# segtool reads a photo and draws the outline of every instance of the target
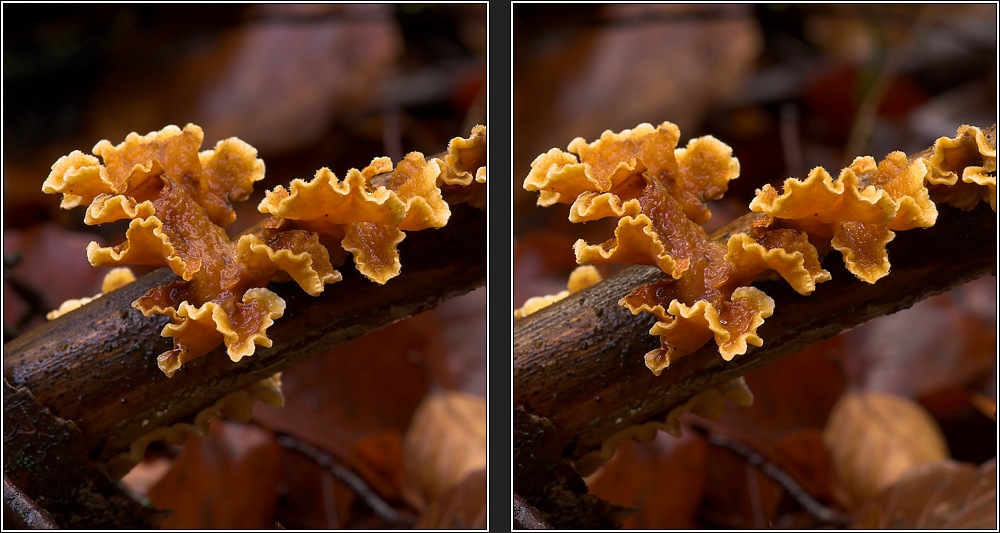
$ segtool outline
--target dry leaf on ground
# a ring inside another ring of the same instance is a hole
[[[69,231],[53,223],[43,223],[21,230],[4,230],[4,251],[5,263],[9,258],[15,264],[10,268],[4,266],[4,324],[16,325],[31,313],[35,313],[30,323],[23,324],[26,328],[44,322],[44,313],[57,308],[65,300],[90,296],[101,292],[101,285],[104,274],[111,268],[95,268],[90,265],[83,251],[90,242],[98,238],[92,234]],[[31,308],[31,302],[24,300],[24,289],[36,293],[44,310],[41,314]]]
[[[995,458],[980,467],[948,460],[913,468],[904,476],[863,507],[851,527],[861,529],[993,529],[997,529],[997,466]]]
[[[484,398],[460,392],[438,390],[426,396],[418,408],[404,439],[404,467],[410,484],[423,498],[425,502],[432,503],[439,500],[447,490],[460,482],[470,473],[486,467],[486,403]]]
[[[283,408],[255,405],[254,417],[259,424],[317,446],[349,464],[353,462],[350,451],[355,442],[376,432],[394,430],[402,434],[410,424],[410,419],[419,401],[426,393],[427,387],[418,357],[436,341],[437,331],[421,315],[392,325],[382,330],[337,347],[326,354],[315,356],[283,372],[282,379],[286,404]]]
[[[918,302],[910,308],[881,318],[845,334],[845,362],[855,373],[854,379],[865,389],[882,391],[913,398],[944,389],[967,390],[996,372],[996,300],[997,282],[995,276],[985,276],[937,296]]]
[[[360,505],[356,505],[358,498],[353,490],[333,475],[329,470],[319,466],[313,458],[307,456],[296,450],[286,448],[282,450],[282,469],[285,481],[285,487],[275,519],[287,528],[318,529],[344,529],[350,527],[355,519]]]
[[[623,521],[623,528],[693,528],[697,526],[696,516],[706,488],[708,471],[707,456],[708,446],[703,437],[691,431],[686,431],[679,439],[660,431],[653,442],[643,445],[628,439],[620,443],[616,455],[587,481],[591,493],[616,504],[632,507],[636,510]]]
[[[834,502],[840,503],[834,490],[832,477],[833,475],[830,455],[823,443],[821,430],[812,428],[790,432],[776,442],[774,446],[775,452],[785,462],[784,466],[790,471],[794,469],[797,479],[805,491],[818,500],[825,503]]]
[[[487,302],[487,288],[484,286],[463,295],[445,301],[432,310],[425,313],[433,319],[431,325],[439,334],[438,349],[431,348],[423,354],[422,360],[427,366],[433,381],[450,390],[458,390],[482,396],[486,396]]]
[[[861,505],[875,497],[881,490],[898,480],[914,467],[932,463],[948,458],[946,443],[938,426],[925,410],[913,401],[901,397],[875,392],[852,392],[844,395],[834,408],[823,434],[823,440],[830,452],[836,477],[857,505]]]
[[[758,468],[730,450],[717,446],[711,446],[708,452],[709,473],[707,479],[708,490],[700,510],[700,518],[715,527],[740,529],[748,527],[762,529],[777,521],[781,514],[781,505],[784,495],[783,488]]]
[[[174,509],[174,513],[160,525],[164,528],[196,529],[211,528],[273,528],[275,511],[278,501],[278,486],[281,480],[281,451],[270,433],[252,426],[216,420],[211,427],[211,438],[191,437],[169,471],[149,492],[149,497],[155,507],[166,509]]]
[[[334,117],[371,106],[392,69],[401,47],[400,32],[389,5],[346,5],[336,6],[312,5],[258,5],[248,10],[248,16],[260,17],[263,23],[243,25],[238,31],[222,34],[219,45],[212,52],[189,59],[180,72],[180,79],[188,80],[191,74],[200,75],[201,89],[192,107],[206,130],[225,136],[238,134],[262,152],[276,152],[309,145],[322,137]],[[213,64],[222,66],[217,69],[206,68]],[[309,24],[293,23],[296,18]]]
[[[390,501],[396,501],[404,499],[404,489],[405,481],[403,465],[402,434],[397,431],[382,431],[370,435],[355,442],[352,448],[352,455],[358,459],[354,468],[359,475],[382,497]]]
[[[460,482],[443,493],[441,497],[426,510],[417,524],[416,529],[486,529],[486,495],[487,481],[485,468],[470,473]]]
[[[807,428],[822,429],[834,405],[845,389],[840,366],[836,360],[842,346],[842,338],[834,337],[748,373],[744,379],[754,396],[753,405],[746,407],[726,409],[719,423],[729,428],[740,431],[772,445],[788,433]]]

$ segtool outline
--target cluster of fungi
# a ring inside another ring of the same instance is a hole
[[[342,180],[324,167],[309,182],[299,179],[267,191],[257,210],[268,216],[251,229],[231,239],[225,228],[237,219],[232,203],[246,200],[266,169],[254,148],[237,138],[222,140],[211,150],[199,151],[205,135],[200,127],[189,123],[183,130],[173,125],[143,136],[133,133],[117,146],[103,139],[89,156],[77,150],[57,160],[43,186],[43,192],[62,195],[62,209],[86,205],[85,223],[91,225],[129,220],[124,242],[106,248],[92,241],[86,251],[93,266],[115,266],[105,277],[102,295],[136,279],[123,264],[170,268],[180,279],[151,289],[132,304],[146,316],[163,315],[170,318],[160,334],[173,340],[173,348],[157,356],[157,366],[170,378],[188,361],[205,355],[223,344],[232,362],[254,354],[257,346],[272,346],[266,330],[285,313],[285,301],[268,287],[268,283],[294,281],[307,295],[318,296],[326,285],[342,280],[339,269],[350,255],[358,271],[374,283],[385,284],[402,271],[398,247],[406,232],[446,226],[452,211],[447,200],[485,209],[486,165],[486,127],[476,125],[468,138],[453,138],[442,156],[428,158],[414,151],[394,166],[388,157],[378,157],[362,170],[350,169]],[[110,476],[121,477],[142,459],[146,445],[158,439],[180,444],[189,433],[207,435],[209,420],[218,415],[248,421],[255,401],[281,406],[280,373],[243,389],[230,392],[186,422],[155,428],[133,442],[128,451],[111,459],[105,466]],[[69,301],[48,315],[51,320],[84,305],[98,296]]]
[[[577,264],[588,265],[616,262],[654,265],[665,273],[662,279],[636,288],[618,302],[634,314],[652,313],[657,319],[649,334],[659,337],[660,346],[645,355],[646,366],[657,376],[673,362],[713,340],[725,361],[746,353],[749,345],[763,345],[756,329],[774,312],[774,300],[751,283],[777,275],[805,296],[832,276],[820,264],[830,250],[840,251],[848,271],[870,284],[890,273],[886,247],[897,231],[930,227],[937,221],[937,201],[969,211],[984,200],[996,211],[996,150],[982,130],[962,125],[954,138],[938,138],[929,157],[908,158],[903,152],[893,152],[877,164],[873,157],[858,157],[835,178],[818,166],[804,179],[787,178],[780,192],[769,184],[759,189],[749,208],[755,214],[748,231],[731,234],[726,243],[711,240],[703,225],[712,216],[705,202],[721,198],[741,168],[730,147],[710,136],[692,139],[685,148],[678,148],[679,128],[667,121],[657,127],[647,124],[617,133],[607,131],[592,144],[579,137],[568,144],[568,151],[553,149],[535,158],[523,188],[539,192],[538,205],[569,204],[571,222],[586,222],[611,217],[619,219],[612,238],[596,246],[579,239],[574,246]],[[543,301],[538,299],[517,313],[519,317],[566,295],[562,294]],[[587,273],[583,279],[594,280],[597,274]]]
[[[394,166],[388,157],[378,157],[362,170],[350,169],[342,180],[323,167],[310,182],[295,178],[287,188],[279,186],[267,192],[257,210],[269,216],[248,232],[231,239],[225,228],[237,219],[231,203],[246,200],[266,169],[254,148],[237,138],[222,140],[211,150],[199,151],[205,135],[200,127],[189,123],[183,130],[173,125],[144,136],[132,133],[117,147],[104,139],[93,148],[95,156],[76,151],[57,160],[43,186],[44,193],[62,193],[62,209],[86,205],[85,222],[90,225],[129,220],[124,243],[105,248],[92,241],[86,250],[89,261],[96,266],[139,265],[170,268],[180,279],[150,290],[132,304],[145,315],[157,314],[170,317],[161,334],[173,339],[174,348],[158,356],[157,365],[169,378],[186,362],[205,355],[223,343],[232,362],[255,353],[256,346],[271,347],[266,329],[285,313],[285,301],[266,286],[272,281],[295,281],[304,292],[316,297],[326,286],[341,280],[339,269],[350,254],[359,272],[380,285],[400,274],[401,266],[397,246],[409,231],[443,227],[451,214],[441,189],[483,189],[486,181],[486,127],[476,125],[469,138],[453,138],[443,158],[427,158],[415,151]],[[110,288],[128,281],[128,275],[114,269]],[[484,194],[458,191],[458,198],[485,198]],[[65,311],[82,303],[67,305]]]

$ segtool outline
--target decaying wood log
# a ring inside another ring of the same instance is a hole
[[[834,279],[818,285],[813,295],[801,296],[783,282],[766,281],[755,284],[775,300],[775,311],[757,331],[765,343],[726,363],[713,342],[673,363],[657,378],[645,367],[643,354],[659,346],[659,338],[647,334],[655,319],[650,315],[633,316],[617,302],[637,286],[663,278],[663,273],[655,267],[636,266],[514,323],[514,427],[519,427],[519,418],[530,417],[551,424],[550,442],[514,442],[514,489],[557,527],[568,527],[558,519],[565,509],[580,505],[588,495],[574,489],[578,479],[563,478],[540,484],[528,466],[538,463],[538,449],[561,449],[561,455],[549,454],[547,462],[575,461],[600,449],[604,442],[637,425],[663,422],[669,412],[697,394],[872,319],[912,306],[915,302],[996,271],[997,214],[984,202],[969,213],[941,204],[937,223],[931,228],[900,231],[888,246],[891,274],[871,285],[859,280],[845,269],[839,253],[829,253],[823,264]],[[753,215],[747,214],[711,235],[714,240],[725,243],[729,235],[747,227]],[[557,501],[552,494],[571,494],[570,501]],[[987,131],[995,146],[996,125]]]
[[[310,297],[292,283],[270,285],[286,302],[286,313],[268,330],[274,346],[257,349],[255,355],[233,364],[222,347],[185,365],[173,378],[166,378],[156,365],[156,355],[173,347],[169,340],[159,336],[165,317],[144,317],[130,304],[150,288],[176,278],[169,270],[161,269],[7,343],[4,348],[4,377],[14,387],[29,390],[40,403],[58,417],[76,424],[89,457],[99,464],[127,450],[132,442],[150,430],[189,419],[227,393],[252,384],[317,353],[430,308],[444,300],[483,285],[486,279],[486,212],[464,205],[453,206],[451,219],[444,228],[409,233],[399,247],[403,267],[400,275],[381,286],[371,282],[349,267],[342,269],[343,281],[327,286],[319,297]]]

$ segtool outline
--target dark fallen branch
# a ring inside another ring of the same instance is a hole
[[[9,342],[4,347],[4,377],[15,387],[29,389],[40,403],[58,417],[76,424],[90,458],[101,463],[125,451],[134,440],[156,428],[187,420],[229,392],[248,386],[312,355],[428,309],[486,283],[486,212],[464,205],[456,205],[447,227],[410,233],[400,245],[402,273],[382,286],[369,282],[348,265],[342,269],[344,280],[326,287],[320,297],[307,296],[294,283],[270,285],[286,302],[286,314],[269,329],[272,348],[257,348],[255,355],[233,364],[222,348],[187,364],[172,378],[166,378],[156,365],[156,356],[173,345],[159,334],[164,317],[145,318],[130,303],[152,287],[174,279],[174,274],[164,268]]]

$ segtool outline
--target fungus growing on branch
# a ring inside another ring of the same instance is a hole
[[[571,294],[577,292],[600,282],[602,278],[595,267],[587,265],[578,267],[571,272],[567,284],[567,290],[565,290],[553,295],[539,296],[528,298],[522,307],[514,311],[514,318],[522,318],[540,310],[567,297]]]
[[[94,300],[110,292],[135,280],[134,274],[126,267],[119,267],[111,270],[106,273],[102,283],[101,293],[94,296],[68,300],[62,303],[59,308],[46,314],[47,320],[53,320]]]
[[[538,204],[571,203],[570,219],[577,223],[607,217],[620,218],[612,239],[594,246],[580,239],[574,246],[578,264],[628,262],[659,266],[669,277],[657,283],[639,287],[620,302],[633,313],[653,312],[659,320],[650,332],[661,337],[662,347],[646,355],[647,366],[657,375],[676,358],[686,355],[713,337],[713,331],[730,356],[745,352],[746,342],[760,343],[755,331],[774,305],[765,297],[746,298],[742,292],[736,300],[728,281],[734,267],[725,261],[726,247],[712,241],[701,224],[712,216],[705,201],[720,198],[728,188],[728,182],[738,176],[739,166],[728,146],[709,136],[694,140],[678,150],[679,129],[667,121],[656,128],[646,123],[618,134],[606,132],[592,145],[578,138],[569,144],[570,153],[554,149],[536,158],[524,188],[540,192]],[[742,320],[726,320],[738,306]]]
[[[774,310],[774,301],[751,284],[758,279],[780,276],[802,295],[812,294],[818,284],[832,279],[820,264],[831,248],[841,252],[847,269],[861,280],[872,284],[891,271],[886,246],[898,231],[932,226],[938,217],[934,198],[968,210],[984,199],[995,209],[996,148],[980,129],[963,125],[954,139],[939,138],[929,159],[908,157],[895,151],[878,163],[871,157],[858,157],[835,178],[818,166],[804,179],[787,178],[780,192],[769,184],[759,189],[749,208],[758,214],[746,231],[732,234],[725,244],[711,240],[702,226],[711,214],[704,202],[722,197],[729,181],[738,177],[739,165],[728,146],[709,136],[693,140],[683,149],[676,148],[680,130],[667,121],[656,128],[646,123],[620,133],[605,132],[591,145],[579,138],[569,143],[568,152],[553,149],[536,157],[523,188],[539,192],[538,205],[569,204],[571,222],[586,222],[608,217],[619,218],[612,238],[596,246],[579,239],[573,247],[578,264],[621,262],[655,265],[665,274],[661,280],[639,286],[619,301],[634,314],[651,312],[658,320],[649,333],[660,337],[661,346],[645,355],[646,365],[657,376],[672,362],[714,339],[726,361],[764,342],[755,331]]]
[[[394,168],[389,158],[379,157],[363,170],[350,169],[342,181],[324,167],[311,182],[293,181],[288,190],[280,186],[268,193],[258,210],[274,215],[251,231],[232,240],[224,229],[236,219],[231,202],[248,199],[254,183],[264,177],[264,164],[251,146],[234,137],[220,142],[213,149],[199,152],[204,136],[200,127],[189,123],[183,130],[173,125],[144,136],[132,133],[117,147],[104,139],[93,148],[96,157],[76,151],[57,160],[43,186],[44,193],[61,193],[63,209],[88,204],[84,222],[91,225],[130,219],[124,242],[110,248],[90,243],[87,257],[94,266],[140,265],[169,268],[181,278],[164,286],[154,287],[132,304],[145,315],[158,314],[170,317],[161,334],[173,338],[175,348],[158,356],[158,367],[170,377],[186,362],[202,356],[224,343],[232,361],[255,354],[256,347],[271,347],[266,329],[285,313],[285,301],[266,287],[270,281],[294,281],[307,293],[316,297],[326,285],[343,279],[338,268],[351,252],[359,271],[381,285],[401,272],[397,246],[406,232],[445,226],[451,212],[438,184],[444,183],[456,190],[485,186],[486,129],[478,125],[468,139],[453,138],[444,160],[411,153]],[[464,198],[483,200],[484,194],[464,193]]]
[[[942,201],[964,210],[970,210],[981,201],[987,200],[995,212],[996,208],[996,147],[980,128],[964,125],[959,128],[955,138],[941,137],[935,143],[933,152],[928,161],[929,174],[927,180],[933,193],[938,201]]]

